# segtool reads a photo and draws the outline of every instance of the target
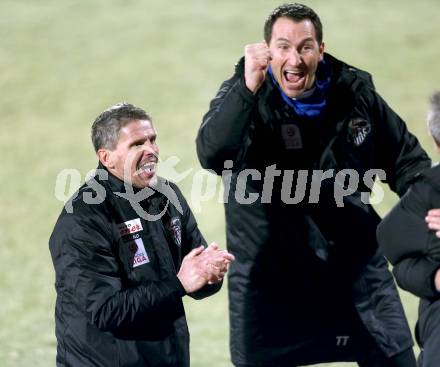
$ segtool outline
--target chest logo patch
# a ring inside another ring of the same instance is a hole
[[[137,218],[132,220],[117,224],[117,226],[120,236],[126,236],[126,235],[135,233],[143,230],[143,228],[140,219],[141,218]]]
[[[149,258],[145,249],[144,243],[143,242],[141,238],[139,238],[132,241],[131,240],[128,244],[129,250],[133,255],[134,253],[133,264],[133,268],[137,267],[139,266],[150,262]]]
[[[303,144],[299,127],[297,125],[291,124],[285,124],[281,125],[281,131],[282,137],[284,141],[286,150],[287,149],[301,149],[303,148]]]
[[[365,119],[359,118],[354,118],[349,122],[348,127],[348,134],[349,140],[351,140],[356,146],[360,146],[365,140],[368,135],[370,134],[371,130],[371,124],[367,121]]]
[[[171,218],[169,223],[167,227],[170,234],[176,244],[180,247],[181,245],[182,230],[181,229],[181,222],[179,218],[178,217],[174,217],[172,218]]]

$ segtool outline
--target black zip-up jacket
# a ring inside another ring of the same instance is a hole
[[[397,290],[384,258],[377,250],[375,231],[380,219],[371,207],[362,203],[361,192],[370,193],[372,185],[362,179],[369,169],[383,169],[390,187],[400,195],[404,194],[412,177],[430,164],[430,160],[413,135],[408,132],[405,124],[375,91],[369,74],[325,54],[325,61],[331,70],[331,85],[327,95],[327,105],[324,117],[317,120],[301,118],[284,102],[269,76],[255,95],[246,88],[244,78],[244,59],[237,64],[234,75],[223,83],[204,118],[196,139],[198,156],[203,167],[221,174],[225,185],[227,237],[228,249],[237,257],[228,274],[232,362],[236,364],[277,365],[281,366],[315,361],[320,352],[309,341],[333,332],[349,318],[351,307],[355,308],[358,315],[385,354],[392,357],[410,347],[412,340]],[[357,192],[345,198],[349,203],[343,210],[336,210],[332,196],[333,181],[323,186],[318,205],[288,204],[279,196],[283,191],[282,179],[275,174],[271,200],[261,199],[267,187],[262,181],[267,168],[274,165],[286,174],[297,174],[299,169],[334,170],[352,169],[358,173],[361,181]],[[323,355],[320,361],[332,358]]]
[[[383,220],[379,226],[377,232],[379,243],[389,261],[394,265],[393,272],[399,286],[421,298],[419,309],[419,317],[416,334],[422,348],[431,328],[440,320],[440,293],[436,289],[434,283],[435,272],[440,268],[440,239],[436,237],[435,232],[427,227],[425,219],[428,210],[440,207],[440,165],[431,168],[423,171],[414,178],[414,182],[409,190]]]
[[[140,209],[130,204],[128,199],[115,193],[127,193],[124,184],[100,165],[101,172],[90,181],[86,182],[65,206],[54,228],[49,244],[56,275],[57,300],[55,313],[57,342],[57,366],[126,366],[189,367],[189,335],[182,301],[185,291],[176,275],[183,257],[194,248],[206,243],[184,198],[176,186],[159,178],[165,190],[155,192],[140,203]],[[220,289],[221,284],[206,286],[190,296],[198,299],[211,295]],[[167,198],[177,198],[183,213],[175,207],[176,201]],[[156,220],[144,220],[148,215],[157,215]],[[163,194],[169,190],[177,196]]]

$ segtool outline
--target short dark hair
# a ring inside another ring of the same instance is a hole
[[[267,44],[269,43],[272,37],[272,32],[273,26],[276,20],[281,17],[285,17],[297,22],[305,20],[310,20],[314,27],[317,41],[319,45],[322,43],[323,37],[322,23],[319,17],[314,10],[305,5],[297,3],[293,3],[289,4],[284,4],[274,9],[268,17],[265,22],[264,27],[264,38]]]
[[[430,102],[430,106],[428,114],[428,128],[432,137],[433,137],[437,144],[440,145],[440,91],[436,91],[431,97]]]
[[[144,110],[129,103],[123,102],[114,105],[102,112],[95,120],[92,125],[91,132],[91,137],[94,148],[96,152],[103,148],[113,150],[115,149],[118,141],[121,128],[123,127],[133,120],[147,120],[152,122],[151,118]]]

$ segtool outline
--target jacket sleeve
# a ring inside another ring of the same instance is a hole
[[[427,212],[431,207],[431,196],[432,189],[425,181],[417,181],[390,212],[385,217],[378,227],[377,236],[379,243],[385,255],[394,266],[393,272],[399,285],[417,296],[427,298],[434,297],[437,293],[434,286],[435,270],[440,267],[438,259],[438,253],[440,249],[440,240],[435,236],[435,232],[429,229],[424,219]]]
[[[232,160],[235,166],[243,156],[247,138],[249,134],[253,110],[257,104],[257,97],[248,90],[241,75],[235,74],[232,78],[224,82],[221,86],[217,94],[210,104],[209,110],[205,115],[197,136],[196,141],[197,153],[202,167],[213,170],[219,175],[223,169],[225,160]]]
[[[431,188],[422,181],[418,181],[412,185],[410,189],[382,220],[377,229],[377,235],[378,241],[387,259],[394,265],[404,257],[415,256],[427,256],[431,247],[431,243],[437,241],[434,231],[429,229],[424,219],[429,209],[431,209],[429,195]]]
[[[173,189],[177,192],[183,210],[182,227],[183,231],[182,236],[183,236],[182,240],[183,256],[186,256],[191,250],[202,245],[207,248],[207,243],[199,229],[195,218],[185,198],[176,185],[173,185]],[[210,284],[206,285],[198,291],[188,294],[191,297],[195,299],[202,299],[218,292],[221,288],[223,282],[215,284]]]
[[[436,271],[440,268],[440,264],[424,257],[408,257],[410,258],[405,258],[398,262],[393,269],[393,273],[399,286],[419,297],[428,299],[435,298],[440,298],[440,293],[436,290],[434,282]]]
[[[422,170],[431,166],[431,162],[428,156],[419,143],[416,137],[408,131],[405,123],[387,104],[375,91],[371,90],[373,103],[372,111],[379,138],[376,142],[377,151],[376,156],[376,167],[384,169],[387,175],[386,180],[392,190],[401,196],[406,192],[410,184],[410,180],[418,173]]]
[[[156,315],[163,315],[164,310],[170,310],[180,307],[181,297],[185,295],[185,291],[175,275],[168,278],[155,281],[144,281],[138,285],[130,288],[124,287],[120,271],[121,264],[112,247],[112,242],[108,235],[110,229],[105,230],[106,224],[94,217],[83,218],[77,215],[65,215],[60,218],[50,239],[50,248],[56,272],[57,284],[57,289],[68,295],[76,304],[79,311],[85,314],[90,323],[102,330],[116,332],[126,330],[135,325],[138,320]]]

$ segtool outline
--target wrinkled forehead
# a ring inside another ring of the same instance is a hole
[[[149,120],[131,120],[123,126],[120,130],[119,138],[119,142],[124,141],[131,140],[135,140],[145,138],[151,139],[151,138],[156,136],[156,132],[151,121]]]

